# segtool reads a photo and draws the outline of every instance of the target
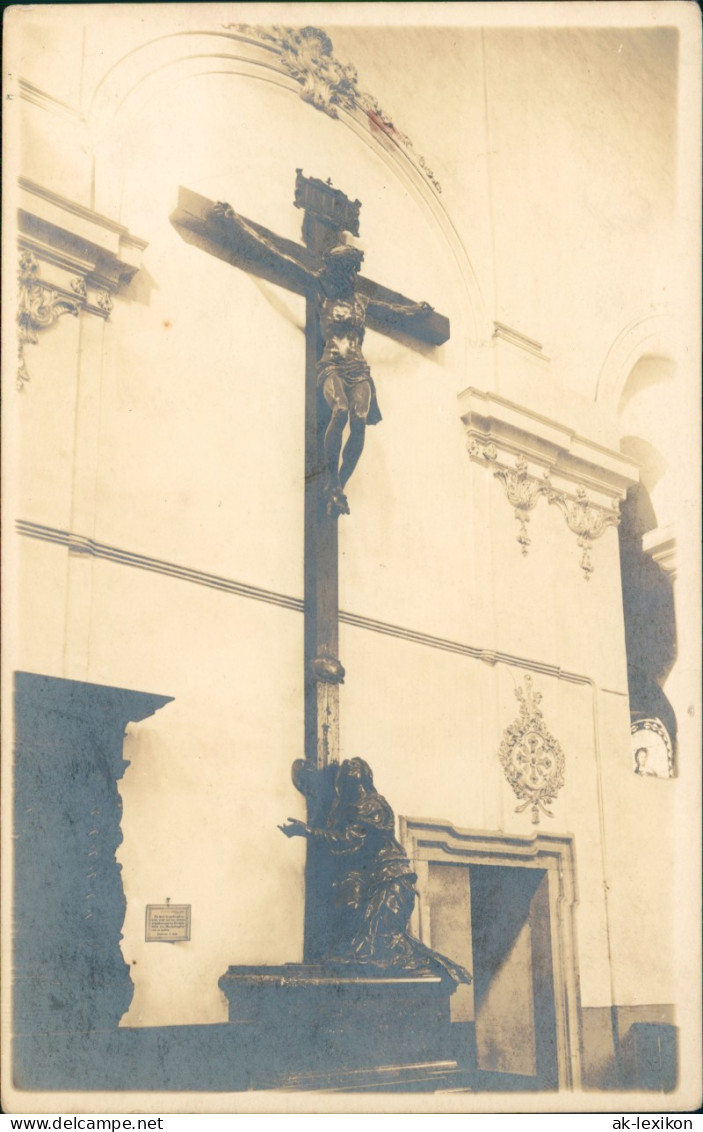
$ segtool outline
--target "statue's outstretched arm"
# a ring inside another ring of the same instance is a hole
[[[300,836],[307,837],[311,834],[311,830],[305,823],[298,819],[288,818],[286,823],[277,827],[288,837]]]
[[[364,830],[353,825],[349,825],[339,830],[333,830],[311,827],[298,819],[289,818],[286,823],[278,827],[287,837],[302,836],[309,839],[323,842],[330,851],[335,854],[345,854],[354,852],[359,849],[365,838]]]
[[[275,243],[258,230],[239,214],[227,202],[217,202],[213,207],[212,212],[215,216],[220,216],[235,223],[237,227],[260,246],[265,248],[270,252],[280,261],[286,262],[296,268],[306,280],[316,280],[318,275],[299,259],[285,252]]]
[[[379,314],[394,314],[404,317],[415,317],[420,314],[429,314],[433,312],[434,308],[426,302],[413,303],[415,302],[394,303],[378,299],[370,299],[368,305],[368,309],[374,313]]]

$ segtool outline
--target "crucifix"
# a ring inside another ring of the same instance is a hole
[[[449,339],[449,320],[423,302],[415,302],[359,274],[363,255],[352,243],[359,233],[359,203],[327,183],[297,171],[294,205],[303,211],[302,245],[280,237],[236,213],[230,205],[211,201],[181,187],[177,207],[170,221],[185,240],[237,267],[306,297],[304,607],[305,759],[300,761],[296,784],[308,797],[308,810],[321,807],[320,787],[305,786],[305,781],[330,782],[330,773],[339,761],[339,687],[345,675],[339,656],[337,520],[351,510],[344,489],[362,453],[366,426],[381,420],[374,383],[361,349],[366,326],[394,338],[438,345]],[[316,935],[306,908],[306,941]],[[314,846],[309,845],[307,882],[314,864]]]

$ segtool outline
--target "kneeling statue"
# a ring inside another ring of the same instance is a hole
[[[340,870],[334,885],[338,900],[349,913],[350,930],[325,960],[330,963],[353,963],[367,965],[385,973],[390,969],[411,972],[432,970],[445,972],[455,983],[471,983],[471,976],[464,968],[431,949],[409,934],[408,923],[414,907],[417,878],[403,849],[394,836],[394,814],[389,804],[374,787],[371,767],[359,757],[342,762],[337,772],[334,787],[334,796],[325,828],[312,828],[300,820],[291,819],[279,827],[287,837],[302,836],[323,844],[329,853],[339,858]]]

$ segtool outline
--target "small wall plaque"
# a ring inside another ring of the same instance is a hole
[[[191,918],[191,905],[175,905],[167,904],[146,905],[146,925],[145,938],[146,942],[177,942],[190,940]]]

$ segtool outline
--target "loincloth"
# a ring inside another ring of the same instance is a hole
[[[382,418],[377,398],[375,384],[368,365],[365,361],[358,359],[346,360],[342,359],[332,360],[318,360],[316,372],[318,389],[323,390],[324,384],[328,377],[335,376],[341,380],[345,390],[350,390],[355,386],[365,382],[370,386],[371,398],[367,420],[367,424],[374,425],[379,422]]]

